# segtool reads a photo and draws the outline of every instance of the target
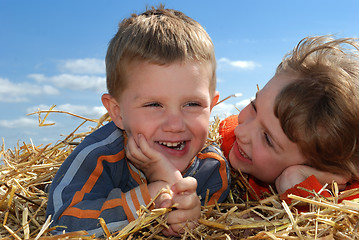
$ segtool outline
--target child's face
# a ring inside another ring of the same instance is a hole
[[[255,99],[241,111],[238,117],[238,125],[235,130],[236,140],[233,147],[230,152],[229,157],[230,162],[233,167],[251,175],[262,181],[269,183],[273,183],[277,177],[281,174],[284,169],[291,165],[304,164],[306,160],[295,143],[289,140],[281,128],[279,120],[274,116],[274,102],[276,97],[283,87],[293,80],[289,75],[279,74],[271,79],[262,90],[258,91]]]
[[[213,97],[211,96],[209,83],[212,76],[212,69],[210,64],[206,64],[195,61],[184,63],[173,63],[169,65],[158,65],[142,61],[130,64],[126,76],[128,83],[119,100],[119,114],[118,118],[114,120],[117,126],[125,130],[128,135],[132,135],[137,143],[139,133],[143,134],[148,142],[149,146],[165,155],[174,165],[178,169],[181,171],[185,170],[193,158],[201,149],[205,144],[208,134],[210,112],[212,108],[218,100],[218,93]]]

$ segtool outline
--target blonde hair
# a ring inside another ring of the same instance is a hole
[[[211,93],[215,91],[216,85],[216,63],[213,44],[210,37],[201,25],[191,18],[176,10],[166,9],[161,5],[158,9],[153,8],[144,12],[139,15],[133,14],[130,18],[124,19],[119,25],[118,33],[110,41],[106,57],[107,87],[110,94],[116,98],[120,96],[122,92],[126,87],[127,82],[126,75],[126,69],[134,60],[147,61],[151,63],[162,65],[169,64],[179,61],[197,60],[201,62],[209,62],[213,67],[212,78],[210,81],[210,89]]]
[[[292,52],[285,56],[282,62],[277,69],[276,74],[287,73],[297,76],[295,80],[284,88],[276,97],[274,111],[280,122],[283,130],[290,140],[297,143],[305,157],[309,159],[310,165],[318,169],[358,179],[359,175],[359,95],[359,70],[358,39],[348,38],[334,39],[328,36],[306,37],[296,46]]]

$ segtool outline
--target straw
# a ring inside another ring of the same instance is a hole
[[[325,198],[317,193],[310,197],[304,198],[293,194],[288,196],[296,203],[288,205],[280,200],[274,190],[266,198],[261,200],[254,195],[245,175],[237,171],[232,171],[231,191],[225,202],[211,205],[206,205],[201,208],[201,216],[194,228],[190,229],[187,223],[183,225],[183,232],[177,239],[322,239],[359,239],[359,199],[341,201],[345,198],[359,193],[359,189],[354,189],[342,192],[338,191],[337,184],[333,183],[330,192],[333,197]],[[0,238],[21,239],[95,239],[95,236],[88,236],[86,231],[81,231],[52,236],[50,225],[51,219],[46,217],[47,189],[57,171],[63,162],[83,138],[110,120],[107,114],[98,119],[89,119],[81,117],[79,126],[86,124],[95,124],[90,131],[83,133],[77,133],[79,127],[72,131],[63,139],[54,144],[48,144],[36,146],[32,142],[19,144],[13,149],[5,149],[4,139],[0,152],[0,201]],[[174,237],[167,237],[162,234],[163,230],[169,227],[167,220],[168,213],[174,210],[176,206],[168,208],[153,209],[152,203],[147,206],[141,206],[136,219],[117,232],[110,232],[104,219],[99,219],[99,224],[104,230],[106,239],[175,239]],[[208,139],[208,145],[212,142],[221,143],[221,139],[218,133],[218,126],[220,121],[218,118],[211,124]],[[39,115],[39,124],[47,127],[46,118],[49,113],[71,114],[69,113],[51,110],[35,112]],[[308,211],[300,212],[295,206],[308,206]],[[253,195],[258,200],[250,201],[246,196]],[[41,114],[46,114],[44,118],[40,118]]]

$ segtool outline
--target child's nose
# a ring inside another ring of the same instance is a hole
[[[249,144],[251,141],[251,121],[244,121],[246,122],[239,123],[235,129],[235,131],[234,132],[237,139],[238,140],[242,143],[245,144]]]
[[[178,112],[172,111],[174,112],[169,112],[166,114],[166,118],[164,123],[163,125],[163,129],[164,131],[175,132],[179,132],[184,131],[185,127],[184,119],[180,112]]]

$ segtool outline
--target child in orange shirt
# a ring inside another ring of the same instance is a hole
[[[256,98],[236,116],[232,116],[221,122],[220,133],[223,138],[222,150],[230,162],[233,168],[248,174],[255,179],[267,184],[275,184],[278,193],[282,193],[307,179],[306,184],[313,185],[315,190],[320,190],[321,184],[330,183],[334,180],[339,184],[340,189],[344,189],[347,184],[359,178],[359,67],[358,40],[353,38],[333,39],[326,36],[304,38],[294,49],[291,53],[285,56],[279,65],[273,78],[256,94]],[[312,175],[316,176],[307,180]]]

